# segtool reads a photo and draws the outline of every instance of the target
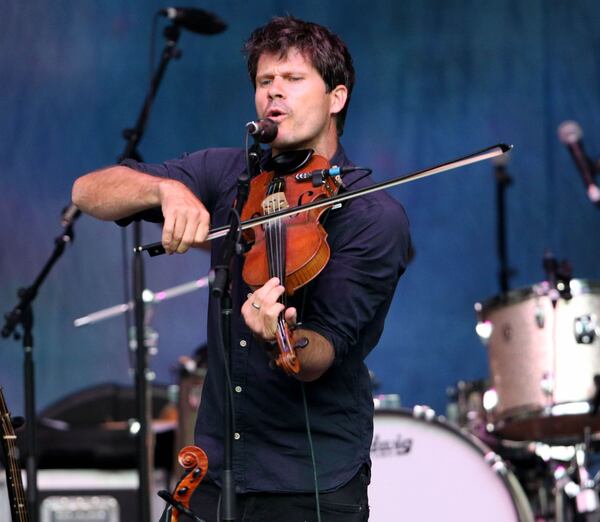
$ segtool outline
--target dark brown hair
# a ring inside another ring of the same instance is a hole
[[[248,74],[255,88],[255,83],[259,58],[264,53],[279,53],[281,58],[285,58],[290,49],[296,49],[309,59],[324,81],[329,92],[339,85],[345,85],[349,91],[346,103],[342,110],[337,114],[336,123],[338,136],[342,135],[346,115],[355,79],[355,74],[351,56],[346,45],[339,37],[323,26],[313,23],[300,20],[291,16],[273,18],[268,24],[255,30],[246,43],[243,50],[247,57]]]

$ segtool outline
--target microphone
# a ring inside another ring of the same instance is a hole
[[[582,139],[583,133],[579,124],[574,121],[564,121],[558,128],[558,136],[561,142],[567,146],[586,187],[588,197],[593,204],[600,205],[600,189],[594,182],[594,174],[595,168],[592,162],[584,150]]]
[[[170,20],[175,24],[195,33],[209,35],[217,34],[222,32],[228,27],[222,20],[215,15],[202,9],[194,8],[167,7],[159,10],[158,14],[165,17]]]
[[[271,143],[276,138],[278,131],[278,126],[276,122],[269,118],[266,118],[255,121],[251,121],[246,124],[246,128],[249,134],[261,143]]]
[[[72,202],[70,205],[64,208],[61,217],[61,224],[63,227],[67,227],[73,224],[76,219],[81,215],[81,211]]]

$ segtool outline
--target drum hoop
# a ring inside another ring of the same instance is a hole
[[[520,303],[525,301],[530,298],[543,297],[547,295],[547,282],[541,282],[530,286],[512,290],[508,292],[491,297],[483,301],[480,308],[481,312],[484,316],[495,309]],[[572,279],[570,283],[570,288],[573,295],[591,294],[596,293],[600,294],[600,281],[581,279]]]
[[[494,414],[492,421],[494,427],[494,431],[501,435],[500,431],[509,427],[511,423],[520,421],[555,418],[558,419],[571,416],[590,415],[591,407],[589,401],[568,401],[566,402],[554,403],[550,406],[541,408],[538,406],[520,406],[507,409],[498,414]],[[551,442],[555,444],[570,444],[580,440],[582,436],[574,435],[567,435],[560,437],[535,437],[535,442]],[[571,412],[567,411],[558,413],[553,413],[552,408],[559,406],[578,406],[576,405],[586,406],[586,411]],[[519,441],[517,439],[506,439],[511,440]]]
[[[375,409],[374,418],[378,416],[397,417],[408,417],[416,421],[439,426],[465,441],[481,455],[490,469],[502,482],[509,493],[515,512],[520,522],[534,522],[533,514],[521,485],[512,471],[501,457],[482,441],[465,429],[455,425],[442,416],[435,416],[429,419],[415,414],[413,410],[405,408],[397,409]]]
[[[414,414],[412,410],[404,408],[399,409],[381,409],[375,410],[375,416],[382,415],[409,417],[417,421],[421,421],[426,424],[435,424],[456,435],[464,439],[481,454],[484,458],[491,454],[500,457],[490,448],[467,430],[455,425],[442,416],[436,416],[430,419],[424,418]],[[500,475],[502,474],[496,471]]]

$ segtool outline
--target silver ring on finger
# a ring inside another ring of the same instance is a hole
[[[251,305],[251,306],[257,310],[260,310],[261,309],[261,305],[257,304],[256,302],[252,302]]]

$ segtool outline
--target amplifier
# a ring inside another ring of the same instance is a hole
[[[38,470],[38,485],[40,522],[126,522],[137,520],[137,498],[139,481],[137,470],[98,470],[71,469],[67,470]],[[151,493],[151,511],[153,520],[158,520],[164,508],[165,502],[157,496],[157,491],[168,488],[165,472],[158,470],[154,472],[154,481]],[[0,469],[0,521],[11,520],[5,472]],[[23,481],[26,486],[26,476],[23,472]]]

